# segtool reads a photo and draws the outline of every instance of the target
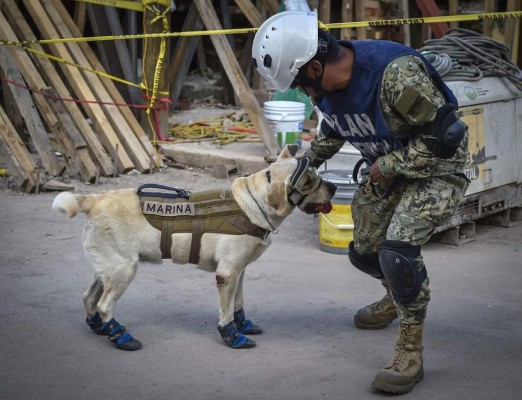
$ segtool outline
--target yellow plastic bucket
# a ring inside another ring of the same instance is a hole
[[[327,170],[319,173],[323,179],[331,182],[337,184],[337,190],[335,195],[332,200],[332,211],[328,214],[320,214],[319,221],[319,246],[321,250],[330,253],[344,255],[348,254],[348,245],[353,239],[353,231],[354,227],[351,210],[351,205],[354,194],[357,188],[357,184],[352,179],[351,171],[341,170]]]

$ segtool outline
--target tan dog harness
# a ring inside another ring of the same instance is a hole
[[[192,233],[192,237],[189,258],[189,263],[198,264],[202,234],[207,233],[217,233],[233,235],[240,235],[245,234],[258,237],[264,240],[269,235],[270,231],[253,224],[235,201],[230,190],[218,190],[189,193],[182,190],[159,185],[148,184],[142,186],[137,190],[143,215],[152,226],[161,231],[161,241],[160,246],[163,259],[171,258],[172,233]],[[143,190],[152,188],[165,190],[162,192],[146,192]]]

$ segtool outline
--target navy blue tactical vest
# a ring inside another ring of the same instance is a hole
[[[447,102],[457,105],[457,100],[451,91],[445,84],[433,66],[418,52],[406,46],[393,42],[381,40],[356,40],[352,41],[340,41],[341,45],[352,48],[354,52],[354,63],[352,69],[352,77],[347,88],[327,94],[317,106],[322,113],[328,126],[343,137],[358,149],[367,158],[372,162],[377,158],[399,147],[399,144],[392,139],[389,128],[384,118],[380,101],[380,86],[385,69],[392,60],[404,55],[414,55],[422,59],[439,89],[443,94]]]

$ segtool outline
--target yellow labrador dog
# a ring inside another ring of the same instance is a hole
[[[262,329],[244,316],[242,287],[245,268],[265,251],[271,243],[269,236],[296,207],[307,213],[329,212],[336,188],[333,183],[322,180],[314,169],[307,168],[307,161],[294,158],[297,147],[288,145],[269,167],[252,175],[235,179],[229,192],[232,205],[224,203],[227,191],[221,191],[217,199],[201,205],[192,200],[202,197],[190,194],[187,198],[165,199],[156,193],[142,199],[136,189],[113,190],[93,195],[82,195],[62,192],[54,200],[51,208],[73,218],[79,211],[87,214],[84,238],[84,248],[95,270],[95,280],[82,296],[87,316],[86,322],[95,333],[107,336],[117,349],[138,350],[142,344],[112,317],[116,303],[135,276],[140,259],[159,262],[166,257],[179,264],[194,263],[203,269],[216,274],[220,310],[218,329],[226,345],[232,348],[252,348],[256,343],[245,335],[262,333]],[[202,209],[212,209],[215,214],[194,219]],[[162,220],[166,213],[173,222],[179,217],[184,221],[171,223]],[[219,231],[223,226],[227,227],[224,232]]]

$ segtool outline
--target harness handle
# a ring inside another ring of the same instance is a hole
[[[369,174],[371,165],[372,165],[370,161],[366,158],[362,158],[358,160],[353,169],[352,176],[352,178],[357,185],[361,186],[366,184],[369,178]],[[361,169],[361,167],[364,163],[368,166],[366,167]],[[359,178],[359,173],[360,171],[361,179],[359,179]]]
[[[150,184],[144,184],[139,187],[137,191],[138,196],[162,197],[163,198],[180,198],[189,199],[190,194],[191,193],[183,189],[175,188],[158,184],[148,183]],[[163,190],[168,192],[145,192],[144,189],[158,189]],[[175,193],[168,193],[173,192]]]

